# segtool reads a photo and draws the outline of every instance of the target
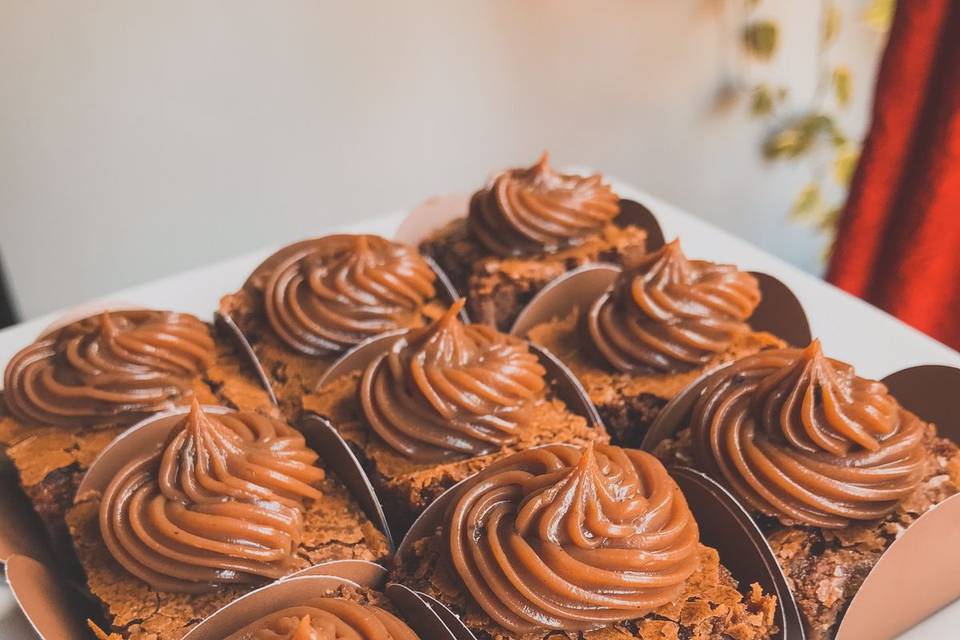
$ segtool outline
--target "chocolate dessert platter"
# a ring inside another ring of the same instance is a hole
[[[333,638],[372,640],[851,640],[893,637],[960,595],[960,421],[955,408],[960,368],[919,365],[873,381],[825,353],[796,295],[776,277],[728,264],[704,242],[704,226],[658,205],[663,222],[718,262],[687,258],[678,239],[666,244],[657,220],[645,206],[619,196],[602,176],[556,172],[544,157],[532,167],[502,171],[471,196],[434,198],[402,221],[395,242],[373,234],[333,234],[287,245],[259,264],[238,291],[221,297],[212,324],[185,313],[117,305],[68,315],[27,344],[1,343],[10,354],[0,394],[0,563],[17,604],[42,640],[235,640]],[[830,299],[857,321],[827,313],[817,328],[825,340],[864,365],[911,360],[863,348],[856,331],[871,318],[918,353],[951,356],[838,293],[727,237],[733,259],[783,275],[812,309]],[[223,289],[209,284],[211,311]],[[366,227],[389,235],[387,220]],[[166,303],[185,302],[175,286]]]
[[[571,272],[547,285],[520,313],[510,332],[550,350],[569,367],[586,389],[610,435],[619,443],[635,447],[666,402],[704,373],[740,357],[796,341],[809,341],[809,329],[803,309],[791,291],[771,275],[741,271],[736,266],[686,258],[678,238],[652,252],[630,258],[623,266],[591,264]]]
[[[0,403],[0,475],[3,483],[0,493],[6,506],[29,519],[35,511],[55,547],[69,546],[63,513],[72,502],[81,477],[98,453],[124,429],[152,414],[188,404],[191,400],[254,411],[270,411],[271,401],[260,385],[248,381],[246,359],[229,340],[193,315],[140,308],[107,308],[95,313],[61,319],[13,357],[5,368]],[[2,558],[13,551],[5,548]]]
[[[418,246],[424,255],[432,257],[451,279],[455,288],[467,297],[467,312],[471,319],[507,331],[528,301],[553,279],[586,263],[599,262],[619,263],[629,256],[659,248],[664,238],[655,217],[646,207],[632,200],[621,199],[599,174],[586,176],[559,173],[550,166],[546,152],[532,167],[503,170],[471,196],[443,196],[426,201],[401,223],[396,238]]]
[[[279,250],[257,267],[238,292],[222,297],[218,315],[233,331],[237,340],[252,351],[258,364],[257,375],[275,397],[284,416],[293,422],[300,418],[302,396],[315,390],[318,381],[330,365],[346,351],[367,339],[389,331],[421,326],[458,297],[445,275],[430,259],[420,255],[414,248],[372,235],[338,234],[294,243]]]
[[[789,583],[811,639],[891,637],[960,595],[960,584],[954,579],[960,564],[955,535],[960,517],[960,421],[950,399],[960,387],[960,368],[928,365],[902,370],[879,381],[859,377],[851,365],[827,357],[817,340],[802,348],[775,349],[748,356],[707,375],[671,401],[641,443],[667,463],[696,467],[725,486],[751,514],[764,532]]]
[[[306,419],[303,428],[308,434],[316,423],[329,422],[353,448],[372,478],[395,532],[402,532],[425,507],[452,485],[510,453],[542,444],[561,442],[584,444],[595,439],[608,440],[583,390],[565,367],[548,353],[488,325],[464,324],[459,316],[465,300],[460,299],[427,326],[375,338],[348,353],[328,370],[315,393],[303,397],[304,408],[315,415]]]

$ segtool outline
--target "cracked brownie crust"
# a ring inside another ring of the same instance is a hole
[[[22,424],[7,411],[0,391],[0,447],[4,451],[7,463],[16,470],[19,482],[45,527],[55,549],[69,548],[69,539],[64,521],[64,515],[87,468],[100,451],[130,425],[107,425],[96,427],[69,427]],[[216,359],[193,384],[193,394],[203,404],[219,405],[271,415],[276,413],[266,393],[249,371],[233,345],[226,337],[218,336],[216,347]],[[189,403],[189,396],[181,404]]]
[[[809,640],[824,640],[834,637],[843,614],[862,583],[882,554],[914,521],[933,506],[960,491],[960,450],[956,444],[938,436],[934,425],[926,425],[924,445],[928,452],[924,470],[924,478],[919,488],[885,519],[836,529],[828,529],[806,526],[787,526],[776,519],[754,514],[786,575],[803,617]],[[676,439],[664,440],[654,453],[667,464],[694,466],[689,428],[678,433]]]
[[[209,594],[187,594],[159,592],[123,569],[108,551],[101,538],[98,519],[99,499],[78,504],[68,511],[66,519],[78,557],[86,575],[87,587],[101,607],[103,628],[126,640],[178,640],[193,626],[216,610],[255,587],[226,587]],[[328,560],[342,559],[383,560],[389,555],[387,540],[366,517],[344,487],[336,480],[328,476],[319,486],[324,498],[311,502],[307,507],[302,544],[298,553],[304,567]]]
[[[584,418],[571,412],[558,399],[548,399],[539,404],[529,427],[522,430],[518,441],[496,453],[440,464],[412,462],[382,442],[366,425],[357,397],[361,372],[355,372],[332,381],[315,394],[303,397],[304,408],[329,419],[357,452],[385,502],[388,518],[403,532],[418,513],[448,488],[494,461],[517,451],[544,444],[562,442],[582,445],[594,439],[601,443],[609,440],[604,431],[589,426]]]
[[[625,446],[637,446],[648,428],[665,404],[687,386],[706,372],[734,360],[765,349],[784,346],[783,341],[769,333],[751,332],[736,340],[727,351],[714,358],[703,367],[680,373],[642,375],[617,372],[609,366],[586,335],[580,311],[576,308],[568,316],[533,327],[527,334],[531,341],[546,348],[563,361],[580,381],[598,410],[608,431],[615,442]]]
[[[518,637],[497,626],[472,599],[444,553],[447,541],[439,529],[431,536],[417,541],[403,564],[395,569],[392,579],[430,595],[444,603],[459,615],[480,640],[703,640],[721,638],[736,640],[753,640],[770,637],[776,630],[775,622],[776,596],[765,594],[756,583],[743,593],[739,591],[737,582],[721,564],[715,549],[700,545],[700,568],[688,579],[685,593],[678,599],[637,620],[613,624],[597,630],[582,632],[539,632]]]
[[[577,246],[549,253],[524,258],[503,258],[492,255],[470,235],[465,218],[454,221],[434,233],[421,243],[419,248],[422,253],[433,258],[447,274],[459,292],[467,297],[467,311],[473,321],[490,324],[502,331],[508,331],[522,308],[549,282],[568,271],[591,262],[622,263],[631,256],[644,253],[646,232],[634,226],[621,227],[609,223],[598,233]]]

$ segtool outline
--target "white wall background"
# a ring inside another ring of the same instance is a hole
[[[771,123],[749,118],[744,101],[725,112],[715,108],[716,91],[737,67],[737,24],[730,16],[741,0],[640,0],[347,2],[206,0],[102,1],[0,0],[0,250],[22,316],[28,317],[133,284],[262,246],[314,234],[329,224],[407,207],[434,193],[474,189],[497,168],[529,162],[547,147],[558,164],[584,164],[614,174],[703,216],[810,270],[817,270],[821,240],[785,220],[790,201],[809,176],[801,165],[765,163],[758,148]],[[760,9],[781,23],[782,43],[774,64],[751,66],[749,73],[786,82],[798,110],[814,91],[820,2],[764,0]],[[856,79],[854,102],[845,119],[851,131],[863,131],[882,38],[858,23],[864,0],[843,0],[845,24],[834,58],[851,66]]]

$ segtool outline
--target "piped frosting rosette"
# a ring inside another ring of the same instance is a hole
[[[549,166],[548,157],[546,152],[533,167],[507,170],[495,176],[487,186],[474,194],[469,205],[468,223],[471,233],[490,251],[501,256],[525,255],[546,252],[581,243],[583,239],[598,232],[620,213],[619,198],[603,180],[601,175],[582,176],[558,173]]]
[[[315,599],[303,605],[286,608],[264,617],[229,636],[225,640],[419,640],[418,636],[408,625],[392,614],[374,605],[363,604],[342,598],[329,597]]]
[[[266,314],[270,325],[280,339],[293,350],[308,355],[323,355],[340,352],[372,336],[400,328],[420,326],[423,304],[435,297],[435,273],[414,248],[371,235],[335,235],[303,243],[297,249],[274,264],[263,280],[263,293]]]
[[[163,450],[137,455],[117,473],[102,496],[99,513],[101,534],[110,553],[128,571],[161,592],[205,593],[232,584],[253,584],[287,575],[304,563],[296,555],[303,533],[304,501],[322,497],[316,486],[324,477],[323,470],[313,465],[319,456],[306,446],[302,434],[282,422],[253,413],[207,414],[195,401],[190,411],[173,430]]]
[[[518,432],[529,424],[533,405],[544,396],[545,371],[525,342],[484,325],[464,325],[457,316],[465,301],[461,298],[429,326],[412,330],[397,340],[388,352],[374,360],[364,371],[359,392],[363,412],[371,428],[392,448],[415,461],[433,462],[491,453],[516,441]]]
[[[728,349],[737,338],[750,330],[746,321],[760,302],[760,290],[755,277],[732,266],[704,261],[688,260],[681,250],[679,240],[674,240],[660,249],[641,258],[618,276],[611,292],[598,298],[589,310],[587,321],[590,338],[603,357],[618,371],[668,373],[697,368]]]
[[[61,426],[93,426],[105,424],[130,424],[153,413],[170,409],[191,393],[194,380],[214,358],[215,346],[207,325],[192,315],[163,311],[137,309],[109,311],[74,322],[38,339],[13,357],[4,371],[4,398],[11,413],[23,422]]]
[[[699,530],[683,495],[659,461],[646,452],[596,444],[583,448],[566,445],[550,445],[513,454],[465,481],[446,512],[445,530],[453,567],[476,602],[498,625],[516,634],[545,629],[572,631],[595,629],[613,622],[638,618],[682,595],[685,582],[698,567]]]
[[[850,365],[825,357],[818,340],[806,348],[769,350],[744,358],[711,375],[693,411],[691,423],[696,464],[732,489],[750,508],[786,522],[833,528],[886,517],[922,480],[924,455],[924,426],[917,417],[901,408],[882,383],[858,377]]]

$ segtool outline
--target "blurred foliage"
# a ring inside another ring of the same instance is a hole
[[[859,143],[851,140],[838,121],[838,112],[849,106],[853,96],[853,78],[850,68],[846,64],[830,63],[833,46],[842,35],[843,13],[833,0],[821,0],[820,39],[817,52],[819,75],[816,91],[809,105],[800,113],[784,114],[787,91],[785,87],[774,90],[769,81],[739,83],[750,96],[749,111],[755,117],[771,118],[775,124],[761,144],[764,157],[772,161],[805,161],[810,167],[811,179],[794,198],[790,211],[791,219],[812,226],[829,238],[825,257],[829,255],[833,237],[860,154]],[[776,21],[758,15],[763,9],[763,0],[735,0],[743,3],[743,25],[741,31],[743,51],[748,58],[763,62],[771,61],[776,55],[781,33]],[[866,4],[860,17],[870,26],[879,30],[888,30],[896,5],[896,0],[864,0]]]
[[[774,22],[767,20],[750,23],[743,28],[743,43],[747,52],[760,59],[766,60],[772,58],[776,51],[778,42],[778,27]]]
[[[847,138],[837,125],[833,117],[826,113],[809,113],[785,125],[768,136],[763,145],[764,156],[768,159],[795,158],[805,154],[818,142],[823,141],[835,147],[847,144]]]
[[[832,78],[835,96],[838,103],[842,108],[849,104],[852,93],[852,78],[850,70],[845,66],[837,66],[833,71]]]
[[[863,21],[869,26],[880,32],[885,33],[888,31],[892,22],[896,7],[896,0],[871,0],[863,12]]]

